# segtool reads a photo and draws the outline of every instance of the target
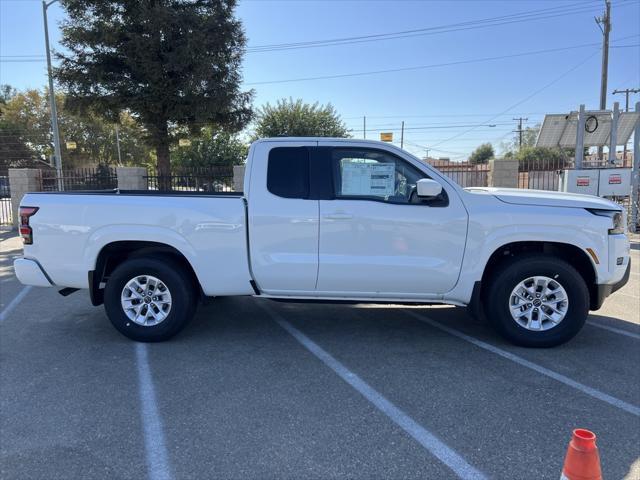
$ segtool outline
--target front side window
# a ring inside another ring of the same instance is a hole
[[[332,153],[332,165],[334,172],[335,193],[337,198],[347,198],[351,197],[368,198],[395,203],[414,203],[416,182],[428,176],[403,160],[389,153],[380,150],[366,149],[334,149]]]

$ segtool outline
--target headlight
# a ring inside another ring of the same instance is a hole
[[[612,227],[608,231],[609,235],[620,234],[625,234],[625,225],[624,212],[617,210],[610,210],[588,209],[590,213],[595,215],[609,217],[612,222]]]

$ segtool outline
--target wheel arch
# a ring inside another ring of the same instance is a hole
[[[104,245],[98,253],[94,270],[89,271],[89,286],[91,302],[96,306],[102,304],[104,299],[104,288],[102,284],[108,279],[110,274],[121,264],[129,259],[151,255],[169,258],[184,268],[200,292],[200,296],[204,296],[200,282],[193,267],[185,255],[173,246],[160,242],[141,240],[119,240]]]
[[[483,272],[481,282],[476,282],[473,293],[472,303],[476,303],[482,298],[482,294],[491,277],[499,266],[510,259],[526,253],[542,253],[555,256],[567,262],[577,270],[585,281],[589,291],[590,307],[596,309],[598,295],[596,282],[597,272],[589,255],[581,248],[568,243],[548,241],[518,241],[505,244],[499,247],[490,255]]]

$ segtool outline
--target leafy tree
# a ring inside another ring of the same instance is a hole
[[[2,119],[7,129],[18,135],[31,151],[31,155],[46,161],[53,152],[52,136],[50,127],[51,123],[46,92],[33,89],[22,92],[14,92],[6,102],[0,107],[2,112]],[[62,97],[57,95],[57,101],[62,103]]]
[[[82,112],[91,111],[113,121],[125,110],[130,112],[146,130],[148,143],[156,150],[158,174],[164,176],[170,172],[170,129],[176,125],[199,129],[204,123],[238,132],[251,118],[250,104],[253,92],[240,92],[240,68],[246,42],[240,21],[234,17],[235,0],[156,0],[62,0],[68,18],[62,25],[62,43],[69,53],[57,55],[61,62],[55,72],[57,79],[67,92],[70,108]]]
[[[7,84],[0,84],[0,104],[5,104],[9,101],[17,94],[17,90],[11,86]]]
[[[11,153],[11,157],[25,157],[28,150],[29,157],[47,161],[53,152],[53,141],[47,90],[30,90],[19,92],[14,91],[6,103],[0,103],[0,111],[5,137],[10,133],[14,135],[11,142],[16,151]],[[115,125],[107,122],[99,116],[89,113],[82,115],[69,112],[64,94],[56,94],[64,168],[69,168],[92,164],[114,164],[118,162],[117,145],[115,134]],[[122,159],[123,164],[143,164],[151,162],[150,151],[144,141],[146,132],[128,112],[123,112],[119,119],[119,134]],[[67,140],[77,144],[77,149],[66,149]],[[17,149],[23,149],[20,154]]]
[[[522,143],[522,147],[534,147],[541,127],[539,124],[533,127],[527,127],[523,130],[522,139],[523,137]],[[516,134],[514,141],[519,147],[519,134]]]
[[[490,159],[494,158],[494,151],[493,146],[489,143],[484,143],[475,149],[471,154],[468,161],[472,164],[484,164],[488,163]]]
[[[567,168],[570,162],[570,158],[566,150],[560,148],[540,147],[527,146],[522,148],[514,156],[519,162],[519,171],[546,170],[554,170]]]
[[[64,164],[72,163],[77,166],[89,163],[111,165],[119,163],[118,148],[118,140],[120,145],[120,151],[121,163],[127,165],[143,165],[152,163],[151,152],[145,141],[146,132],[127,111],[121,113],[117,124],[108,123],[102,118],[94,114],[75,115],[65,112],[61,124],[61,132],[63,152]],[[74,150],[66,150],[66,141],[74,141],[78,147]],[[118,137],[116,137],[116,128],[118,128]]]
[[[192,169],[223,165],[226,166],[239,165],[245,162],[248,146],[236,136],[225,131],[217,132],[210,128],[203,128],[200,136],[191,139],[191,145],[187,147],[175,147],[172,154],[174,170]]]
[[[33,150],[27,142],[27,139],[24,131],[14,124],[11,109],[9,108],[18,93],[14,88],[8,85],[0,85],[0,174],[7,175],[7,168],[18,168],[31,166],[35,161],[35,154]]]
[[[266,104],[257,111],[254,139],[266,137],[287,136],[345,137],[349,136],[348,129],[331,104],[321,105],[317,102],[313,104],[308,104],[299,99],[295,101],[290,98],[278,100],[276,105]]]
[[[7,175],[7,168],[23,168],[32,166],[35,162],[35,158],[34,154],[18,131],[14,130],[12,126],[5,121],[0,116],[0,175]]]
[[[510,141],[502,142],[500,146],[500,150],[504,158],[512,158],[519,149],[520,145],[519,135],[517,132]],[[526,127],[523,131],[523,136],[522,147],[534,147],[541,127],[542,125],[538,124],[532,127]]]

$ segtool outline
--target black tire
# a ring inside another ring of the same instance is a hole
[[[565,343],[576,335],[584,325],[589,311],[589,292],[584,279],[574,267],[557,257],[543,254],[531,254],[516,257],[503,263],[493,274],[484,299],[484,308],[488,321],[508,340],[518,345],[529,347],[552,347]],[[530,330],[519,324],[512,316],[510,310],[510,296],[515,287],[526,279],[535,276],[544,276],[554,280],[564,288],[568,298],[568,304],[565,316],[558,324],[546,330],[540,331]]]
[[[111,274],[106,284],[104,299],[105,310],[112,324],[120,333],[133,340],[141,342],[158,342],[168,340],[182,330],[194,315],[197,305],[196,286],[191,276],[182,265],[168,257],[152,256],[145,256],[128,260],[118,266]],[[168,289],[171,296],[171,306],[165,319],[156,325],[148,326],[138,324],[128,317],[121,303],[121,297],[123,290],[129,281],[136,277],[145,276],[157,277]]]

